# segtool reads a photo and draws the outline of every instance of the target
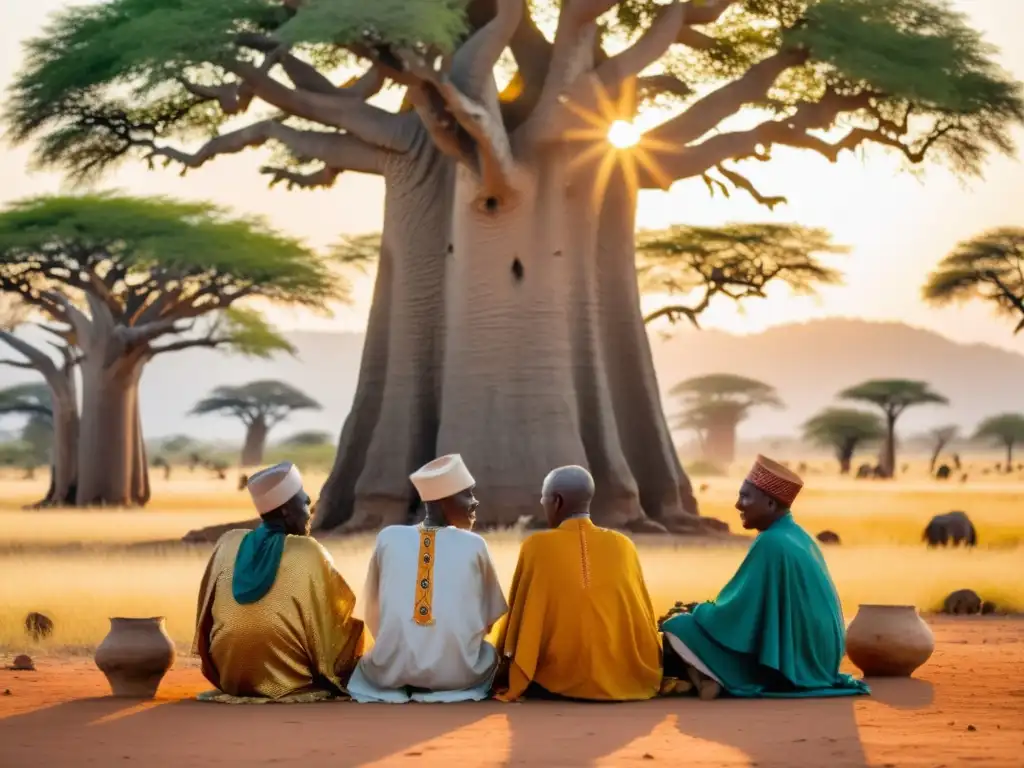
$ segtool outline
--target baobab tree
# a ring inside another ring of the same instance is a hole
[[[922,292],[926,302],[940,306],[972,300],[982,300],[993,306],[999,314],[1017,320],[1014,335],[1024,329],[1024,227],[1004,227],[991,230],[958,244],[952,252],[942,259],[937,268],[930,274]]]
[[[720,227],[675,226],[663,231],[641,231],[637,237],[637,268],[641,292],[683,298],[697,294],[697,298],[688,305],[674,301],[650,312],[643,318],[647,325],[663,318],[673,323],[685,318],[695,327],[700,328],[698,318],[716,297],[724,297],[740,302],[753,298],[765,298],[765,288],[771,283],[785,283],[794,294],[813,295],[819,285],[840,284],[842,274],[820,262],[816,255],[846,253],[848,249],[834,243],[826,230],[791,224],[752,223],[748,224],[731,224]]]
[[[990,151],[1012,152],[1011,129],[1024,120],[1020,87],[994,63],[992,52],[961,16],[938,0],[697,0],[678,2],[594,0],[380,0],[355,4],[326,0],[223,0],[215,3],[109,0],[59,13],[43,36],[30,42],[25,66],[13,85],[6,118],[14,141],[35,141],[35,159],[76,179],[94,178],[123,160],[163,161],[187,171],[227,154],[272,144],[291,158],[262,166],[270,182],[303,188],[331,186],[345,170],[379,174],[385,185],[383,243],[355,401],[341,435],[336,463],[319,499],[315,527],[356,530],[404,521],[419,504],[407,475],[436,454],[459,451],[473,468],[482,499],[481,522],[506,525],[536,511],[536,488],[553,465],[583,463],[596,474],[595,520],[618,528],[646,524],[692,532],[700,527],[695,500],[667,430],[640,306],[634,259],[635,208],[639,189],[666,189],[681,179],[713,180],[770,202],[735,163],[770,160],[776,148],[804,150],[834,162],[841,152],[874,143],[914,164],[933,157],[964,173],[979,173]],[[648,98],[677,98],[679,114],[640,136],[630,122]],[[404,89],[403,107],[392,113],[366,100],[388,82]],[[338,64],[359,62],[361,75],[339,82]]]
[[[677,427],[697,429],[705,459],[727,466],[735,457],[736,431],[738,424],[746,418],[752,408],[763,406],[780,408],[784,405],[773,387],[762,382],[733,374],[719,373],[696,377],[680,382],[671,389],[670,395],[682,401],[683,410],[677,418]]]
[[[809,419],[802,427],[804,439],[811,443],[833,450],[840,467],[840,473],[845,476],[850,472],[852,460],[858,448],[865,443],[876,441],[884,438],[886,431],[879,415],[855,409],[839,408],[827,408]]]
[[[0,291],[10,294],[51,321],[47,327],[80,353],[82,408],[78,434],[76,504],[144,505],[149,497],[148,472],[139,414],[138,385],[146,364],[156,356],[192,348],[220,348],[263,357],[291,348],[243,301],[254,298],[321,309],[333,298],[341,298],[342,285],[325,261],[294,240],[273,233],[256,219],[231,218],[222,210],[207,203],[185,203],[159,198],[142,199],[112,195],[47,197],[15,202],[0,213]],[[9,333],[2,338],[42,371],[43,363]]]
[[[1005,413],[987,418],[979,425],[974,436],[976,440],[996,441],[1004,447],[1006,452],[1006,473],[1013,472],[1013,454],[1015,446],[1024,441],[1024,415],[1013,413]]]
[[[260,380],[237,386],[222,386],[215,388],[211,394],[197,403],[190,412],[195,415],[221,414],[238,418],[247,428],[241,455],[241,467],[251,467],[261,464],[269,431],[298,410],[321,409],[321,404],[285,382],[273,380]]]
[[[851,400],[873,404],[882,410],[885,424],[885,439],[880,458],[880,466],[884,477],[893,478],[896,466],[896,447],[895,426],[898,419],[909,407],[929,404],[948,405],[948,400],[940,394],[933,391],[927,383],[922,381],[896,379],[868,380],[845,390],[838,394],[840,399]]]
[[[46,497],[40,502],[40,506],[74,505],[77,491],[77,457],[79,421],[76,378],[74,374],[79,355],[60,330],[56,330],[44,323],[32,323],[32,308],[15,297],[21,293],[16,291],[15,296],[4,293],[2,299],[4,305],[0,317],[0,339],[16,356],[0,360],[0,364],[36,372],[42,376],[48,389],[47,405],[53,430],[53,446],[51,484]],[[16,332],[30,325],[49,331],[52,335],[46,349],[30,342]],[[0,293],[4,292],[5,278],[0,272]]]

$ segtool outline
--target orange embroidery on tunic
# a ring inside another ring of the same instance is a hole
[[[432,625],[434,621],[432,611],[433,580],[436,538],[434,531],[420,530],[420,538],[419,555],[413,620],[418,624],[423,626]]]
[[[580,538],[581,556],[582,576],[584,588],[589,588],[590,584],[590,574],[589,561],[586,537],[584,528],[581,524],[578,529]]]

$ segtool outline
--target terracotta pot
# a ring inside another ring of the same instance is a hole
[[[141,698],[153,698],[163,677],[173,664],[176,656],[175,645],[165,630],[164,617],[142,618],[118,618],[110,618],[111,630],[97,649],[95,656],[95,663],[107,678],[115,697]]]
[[[898,605],[860,605],[857,614],[847,628],[846,651],[848,657],[866,676],[889,677],[908,677],[929,659],[934,650],[934,637],[928,625],[922,620],[914,606]]]

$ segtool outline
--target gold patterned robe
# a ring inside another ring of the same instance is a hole
[[[221,691],[236,696],[263,696],[276,699],[292,694],[318,690],[345,692],[345,683],[369,640],[362,621],[353,618],[355,596],[335,566],[330,553],[312,537],[288,535],[275,581],[267,594],[255,603],[240,605],[232,595],[232,580],[238,548],[247,530],[235,530],[225,533],[218,542],[208,564],[200,588],[193,652],[201,657],[203,675]]]

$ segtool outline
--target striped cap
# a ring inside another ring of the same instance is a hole
[[[800,477],[783,465],[762,455],[758,455],[746,479],[750,483],[782,504],[787,507],[791,506],[803,486],[803,481]]]

